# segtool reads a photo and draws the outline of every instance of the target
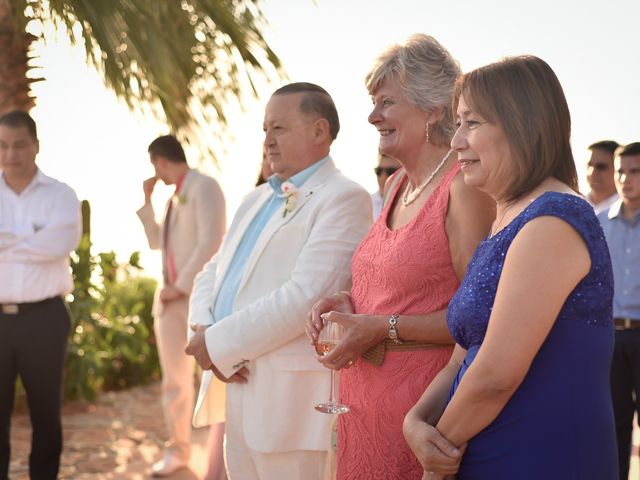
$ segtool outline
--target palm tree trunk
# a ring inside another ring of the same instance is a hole
[[[37,37],[25,32],[16,32],[10,2],[0,1],[0,114],[17,109],[28,111],[34,106],[35,101],[30,92],[30,85],[34,80],[27,78],[29,56],[28,54],[31,43]]]

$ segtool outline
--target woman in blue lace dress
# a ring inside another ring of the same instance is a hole
[[[460,288],[449,305],[446,322],[457,343],[451,362],[433,382],[405,419],[404,435],[424,468],[424,479],[433,480],[455,475],[457,479],[613,480],[617,478],[616,441],[609,386],[609,369],[613,345],[612,304],[612,271],[604,236],[591,207],[577,193],[577,176],[570,146],[570,115],[562,89],[551,67],[535,56],[509,58],[465,74],[458,82],[457,98],[458,129],[452,141],[467,182],[494,197],[498,213],[490,234],[477,248]]]

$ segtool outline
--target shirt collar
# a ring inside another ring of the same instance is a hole
[[[54,179],[46,175],[38,168],[36,174],[32,183],[35,184],[49,184],[54,182]]]
[[[49,184],[55,181],[52,178],[47,176],[37,167],[36,173],[31,181],[27,187],[23,191],[23,192],[28,190],[34,187],[39,184]],[[0,184],[3,188],[10,189],[6,181],[4,176],[4,172],[0,172]]]
[[[326,156],[320,160],[286,180],[280,180],[278,176],[274,174],[266,180],[275,193],[280,194],[282,185],[285,182],[291,182],[296,188],[300,188],[315,172],[330,160],[330,156]]]
[[[605,205],[606,204],[615,202],[619,197],[617,192],[612,194],[611,196],[597,203],[593,200],[592,194],[593,193],[589,192],[585,195],[585,199],[593,206]]]
[[[609,210],[608,215],[608,219],[612,219],[620,217],[622,220],[629,222],[634,225],[640,220],[640,211],[636,213],[632,220],[626,220],[623,215],[623,204],[622,199],[618,199],[612,206]]]
[[[613,219],[621,215],[622,200],[617,200],[619,201],[614,202],[608,212],[608,217],[609,219]]]

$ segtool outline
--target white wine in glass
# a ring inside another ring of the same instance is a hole
[[[323,320],[324,324],[324,328],[320,331],[318,339],[315,345],[316,352],[322,356],[326,355],[334,348],[342,333],[342,326],[336,323],[327,320]],[[330,414],[340,414],[349,412],[349,407],[340,403],[336,402],[336,394],[337,390],[335,370],[331,369],[330,372],[331,378],[329,400],[315,406],[315,409],[320,412]]]
[[[324,356],[328,354],[335,346],[337,342],[329,341],[318,341],[315,345],[315,349],[318,355]]]

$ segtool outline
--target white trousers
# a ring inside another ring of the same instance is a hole
[[[227,385],[225,461],[229,480],[323,480],[327,451],[298,450],[294,451],[277,453],[263,453],[253,450],[247,445],[243,431],[242,396],[243,389],[241,385]]]
[[[194,400],[194,360],[183,352],[187,344],[188,320],[188,298],[181,299],[158,306],[158,316],[155,322],[155,331],[162,374],[162,405],[166,424],[170,437],[167,449],[176,456],[187,461],[190,455],[191,419]]]

